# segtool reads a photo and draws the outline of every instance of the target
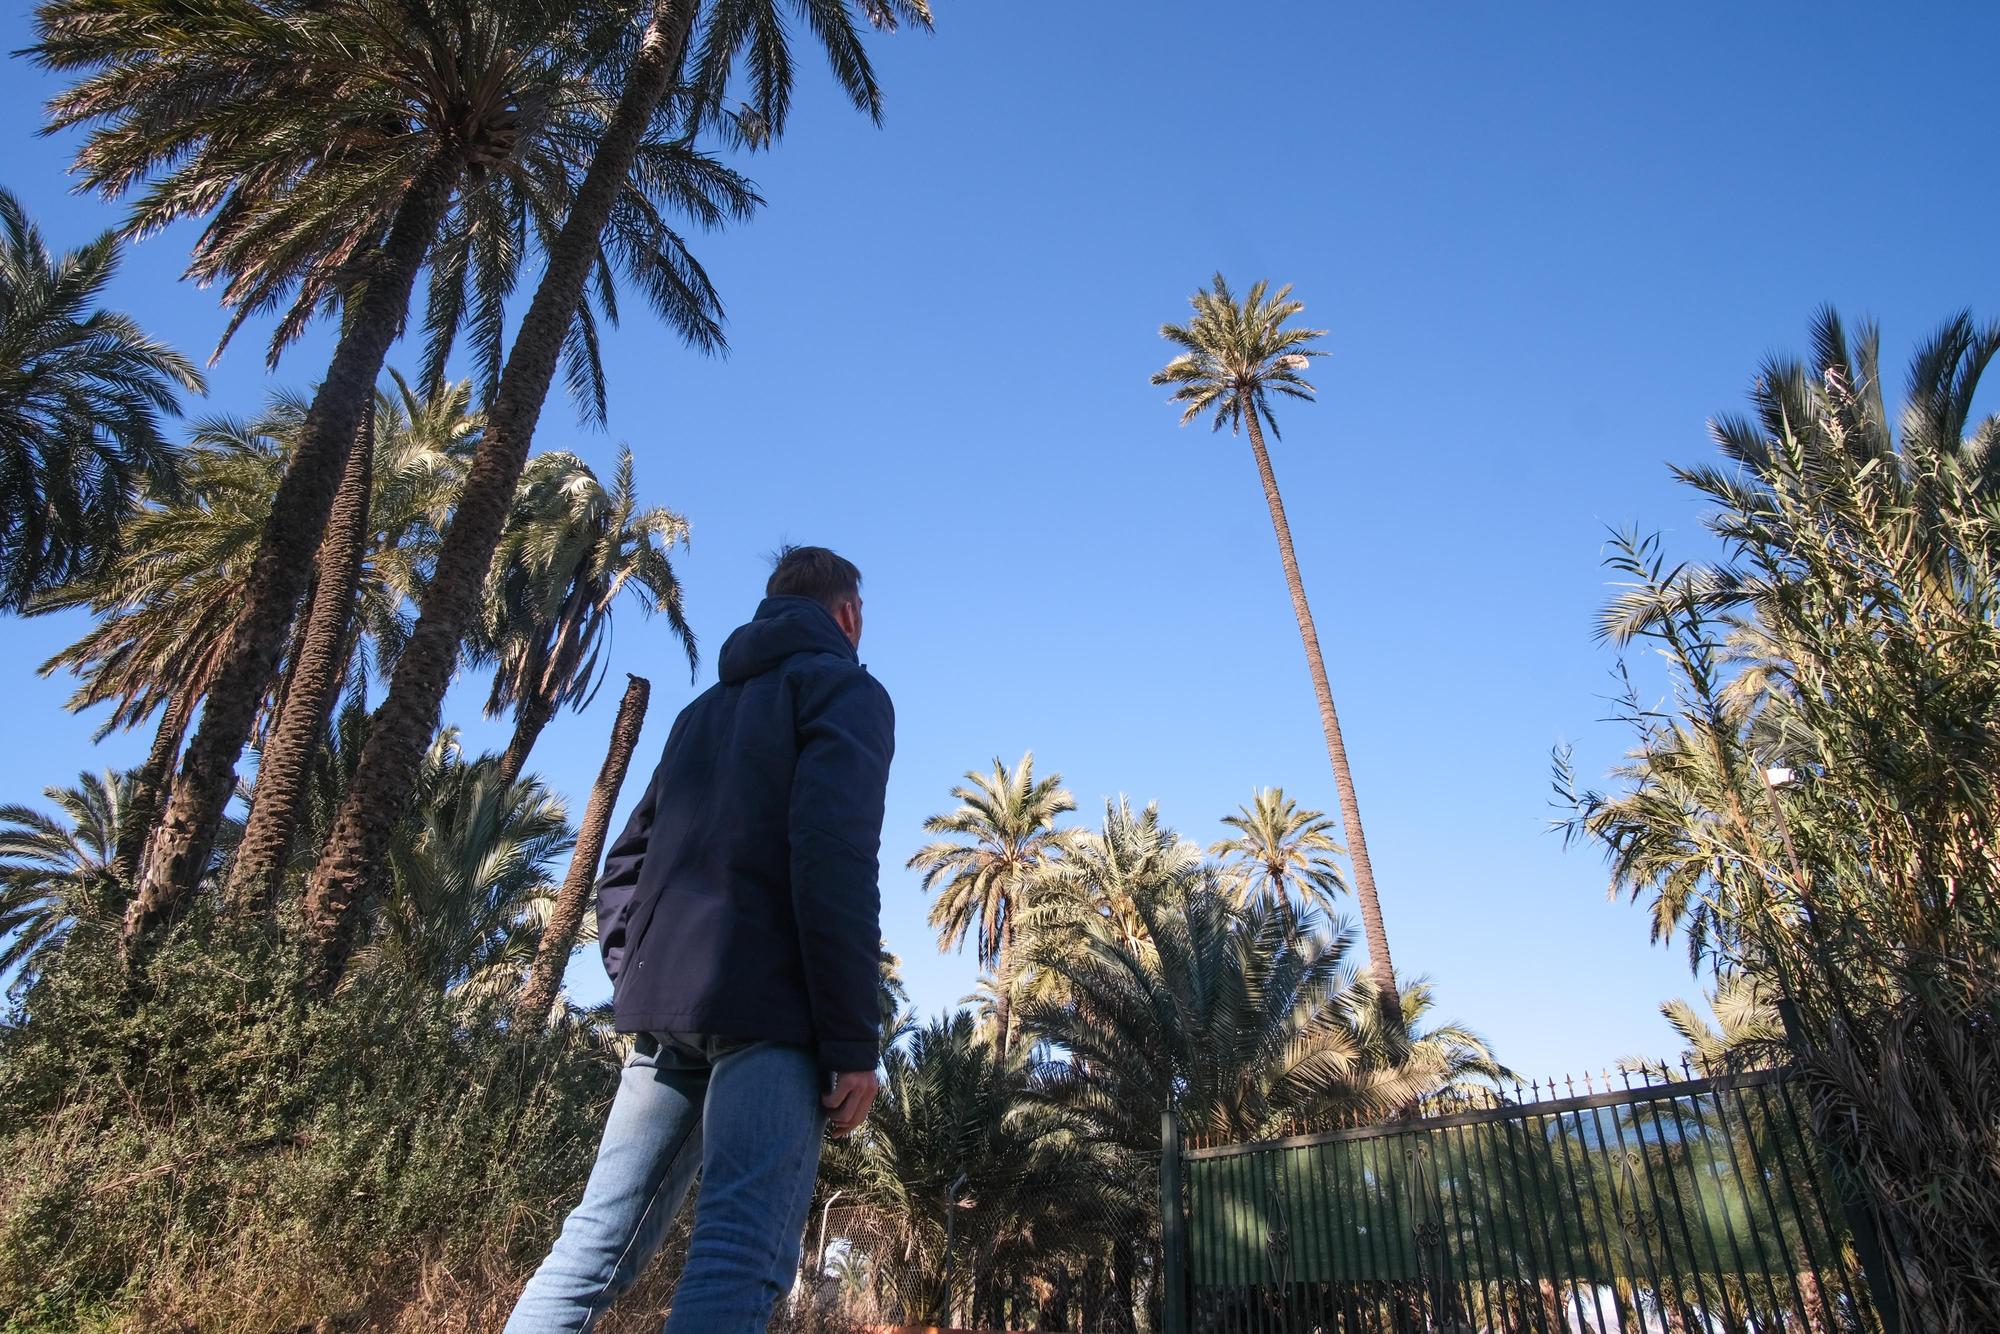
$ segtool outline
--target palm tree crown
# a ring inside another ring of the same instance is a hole
[[[94,306],[117,268],[121,250],[116,235],[108,232],[77,251],[55,258],[14,195],[0,188],[0,610],[20,610],[31,596],[91,571],[117,548],[121,526],[145,490],[171,495],[176,485],[177,455],[160,433],[161,417],[178,413],[177,390],[203,391],[203,378],[183,356],[146,336],[128,316]]]
[[[1213,843],[1209,853],[1224,860],[1235,874],[1240,901],[1314,904],[1331,912],[1337,895],[1347,890],[1335,858],[1343,854],[1332,834],[1334,822],[1318,810],[1303,810],[1278,787],[1257,790],[1252,803],[1221,821],[1238,831],[1237,836]]]
[[[1075,809],[1074,799],[1061,785],[1060,773],[1036,780],[1031,751],[1011,770],[996,757],[991,774],[971,771],[951,795],[962,803],[955,811],[926,818],[924,832],[951,836],[921,848],[906,865],[923,871],[922,890],[939,892],[930,910],[930,924],[939,931],[940,950],[959,949],[969,937],[975,939],[976,956],[982,968],[998,968],[1003,948],[1036,875],[1051,865],[1064,846],[1064,835],[1054,827],[1056,818]]]
[[[632,452],[624,448],[609,487],[575,454],[546,453],[529,460],[490,576],[475,660],[488,657],[497,664],[485,710],[492,717],[512,708],[517,731],[503,762],[503,772],[515,777],[540,731],[561,706],[584,707],[601,677],[600,659],[617,597],[629,590],[647,613],[663,613],[688,657],[691,676],[698,660],[695,636],[685,617],[683,590],[669,556],[674,547],[686,547],[690,529],[683,516],[661,507],[639,507]]]
[[[1306,344],[1325,335],[1326,329],[1287,328],[1285,323],[1304,309],[1304,303],[1291,298],[1289,284],[1268,295],[1265,281],[1255,283],[1243,301],[1238,302],[1221,274],[1214,275],[1211,289],[1193,294],[1194,317],[1185,325],[1163,324],[1161,336],[1184,350],[1152,377],[1152,384],[1175,386],[1170,400],[1185,405],[1180,424],[1187,425],[1205,413],[1213,413],[1213,429],[1241,429],[1245,412],[1256,414],[1275,436],[1280,434],[1267,399],[1270,393],[1311,401],[1316,390],[1303,376],[1312,358],[1327,354]]]

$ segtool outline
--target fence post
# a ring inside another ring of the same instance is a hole
[[[1164,1334],[1189,1334],[1189,1293],[1186,1218],[1182,1181],[1182,1142],[1177,1112],[1170,1107],[1162,1114],[1160,1184]]]

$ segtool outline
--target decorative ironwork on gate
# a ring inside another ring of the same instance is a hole
[[[1873,1236],[1864,1215],[1844,1206],[1788,1071],[1776,1069],[1702,1077],[1663,1067],[1583,1086],[1547,1084],[1461,1100],[1413,1119],[1244,1144],[1184,1145],[1174,1124],[1166,1127],[1162,1174],[1167,1334],[1219,1331],[1342,1331],[1351,1334],[1530,1331],[1540,1334],[1897,1334],[1894,1309],[1878,1309],[1863,1271],[1873,1267]]]

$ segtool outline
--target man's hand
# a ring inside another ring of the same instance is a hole
[[[832,1089],[822,1098],[823,1106],[827,1109],[832,1133],[837,1138],[843,1138],[853,1133],[866,1119],[879,1092],[879,1081],[873,1070],[863,1072],[841,1073],[835,1076]]]

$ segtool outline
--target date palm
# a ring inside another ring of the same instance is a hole
[[[120,242],[108,232],[77,251],[55,257],[13,193],[0,188],[0,611],[20,611],[34,594],[92,572],[117,550],[121,528],[143,493],[172,494],[177,486],[177,455],[161,433],[161,418],[178,414],[177,390],[203,391],[203,378],[185,358],[147,336],[129,317],[96,305],[120,262]]]
[[[419,797],[399,821],[384,872],[383,891],[366,920],[356,922],[356,966],[346,979],[350,986],[370,979],[408,988],[410,996],[469,1003],[505,1002],[520,986],[554,897],[556,867],[574,841],[564,802],[535,778],[502,784],[493,755],[466,756],[455,729],[446,728],[427,751],[420,775]],[[345,705],[315,763],[304,807],[304,843],[322,839],[353,775],[369,723],[364,709]]]
[[[888,1277],[894,1299],[909,1316],[935,1317],[943,1324],[1001,1325],[993,1312],[975,1310],[981,1299],[991,1301],[997,1275],[1044,1272],[1068,1258],[1049,1243],[1051,1237],[1099,1235],[1123,1200],[1097,1187],[1107,1175],[1102,1148],[1080,1142],[1081,1120],[1064,1108],[1028,1097],[1032,1073],[1019,1051],[1000,1059],[967,1012],[960,1011],[918,1027],[907,1042],[885,1054],[882,1096],[849,1159],[836,1167],[850,1184],[853,1199],[874,1225],[853,1243],[867,1251]],[[1086,1196],[1102,1210],[1087,1229],[1059,1216]]]
[[[113,865],[131,781],[125,775],[82,773],[76,787],[47,787],[43,794],[57,809],[52,813],[24,805],[0,806],[0,978],[9,978],[9,995],[17,995],[32,984],[42,965],[62,944],[79,921],[113,922],[124,898]]]
[[[1287,323],[1305,308],[1284,286],[1272,294],[1261,280],[1239,301],[1218,272],[1210,288],[1192,295],[1193,317],[1186,325],[1163,324],[1161,336],[1183,350],[1151,378],[1153,384],[1174,386],[1172,401],[1183,405],[1182,426],[1208,415],[1217,432],[1225,425],[1247,433],[1279,548],[1281,564],[1303,643],[1341,806],[1342,824],[1369,953],[1369,966],[1387,1015],[1397,1014],[1395,974],[1351,767],[1279,488],[1263,435],[1266,424],[1275,439],[1280,433],[1270,405],[1273,395],[1311,401],[1316,391],[1303,374],[1313,358],[1326,353],[1309,345],[1326,331],[1292,326]]]
[[[1024,1006],[1026,1025],[1066,1055],[1047,1075],[1048,1095],[1087,1114],[1099,1135],[1135,1154],[1156,1148],[1161,1113],[1175,1106],[1193,1132],[1238,1139],[1268,1135],[1288,1126],[1386,1114],[1440,1091],[1486,1054],[1459,1052],[1459,1030],[1447,1029],[1437,1045],[1454,1060],[1409,1060],[1394,1038],[1410,1029],[1403,1014],[1386,1034],[1372,982],[1356,977],[1350,962],[1353,929],[1337,922],[1330,933],[1282,908],[1261,903],[1240,908],[1212,872],[1186,894],[1138,902],[1147,947],[1139,950],[1103,923],[1092,923],[1082,948],[1045,945],[1042,959],[1067,982],[1062,996]],[[1403,1004],[1428,1005],[1427,990]]]
[[[492,717],[512,710],[516,726],[499,764],[503,779],[518,777],[538,736],[562,706],[581,710],[595,694],[616,600],[628,592],[647,614],[663,613],[686,653],[692,675],[697,659],[695,636],[685,618],[682,589],[669,554],[689,541],[685,518],[661,507],[641,508],[637,497],[632,452],[623,448],[609,487],[577,456],[562,451],[538,455],[528,463],[489,579],[476,656],[496,663],[485,711]]]
[[[1332,913],[1337,895],[1346,889],[1336,859],[1343,851],[1332,836],[1333,822],[1320,811],[1302,809],[1278,787],[1258,789],[1251,803],[1221,822],[1237,831],[1237,836],[1217,841],[1208,850],[1231,870],[1241,904],[1255,901],[1316,906]]]
[[[1031,902],[1020,915],[1017,935],[1021,948],[1016,995],[1023,999],[1048,1000],[1064,995],[1064,973],[1048,965],[1051,953],[1082,949],[1098,933],[1107,934],[1138,958],[1149,957],[1150,943],[1141,903],[1158,908],[1183,898],[1206,881],[1212,870],[1204,864],[1200,847],[1163,822],[1156,803],[1135,811],[1126,797],[1107,802],[1099,829],[1074,831],[1065,839],[1060,856],[1037,877]]]
[[[369,880],[439,714],[463,637],[474,627],[490,567],[564,346],[616,210],[641,159],[639,148],[665,112],[694,128],[713,118],[739,59],[748,70],[762,133],[775,136],[785,127],[793,72],[784,9],[796,14],[826,51],[836,81],[858,108],[879,119],[881,98],[847,0],[737,0],[654,0],[610,111],[558,232],[546,245],[546,266],[516,334],[489,405],[488,425],[446,538],[422,612],[381,707],[355,785],[307,890],[307,927],[322,983],[340,969],[339,925]],[[861,0],[861,14],[878,28],[930,23],[927,0]],[[691,95],[680,108],[667,98],[688,61],[696,31]]]
[[[995,1056],[1005,1059],[1012,1038],[1011,995],[1016,983],[1012,948],[1017,926],[1036,884],[1060,858],[1069,835],[1056,827],[1056,819],[1076,808],[1058,773],[1036,780],[1033,753],[1028,751],[1011,770],[996,757],[991,773],[969,772],[951,794],[960,804],[955,810],[926,818],[924,832],[944,836],[918,850],[905,865],[922,872],[921,890],[936,894],[928,915],[941,951],[959,949],[971,938],[979,965],[995,974]]]
[[[124,808],[132,797],[134,773],[81,773],[75,786],[43,789],[53,811],[16,803],[0,808],[0,975],[12,996],[23,994],[80,928],[92,933],[92,948],[109,948],[116,936],[127,887],[117,865],[120,843],[129,824]],[[226,821],[208,872],[214,876],[233,845],[239,828]]]

